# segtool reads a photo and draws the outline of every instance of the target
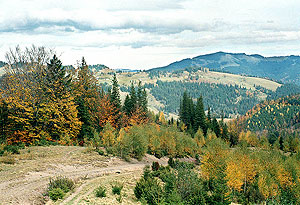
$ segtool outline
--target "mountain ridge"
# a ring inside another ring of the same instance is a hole
[[[221,51],[213,53],[207,54],[196,56],[197,57],[183,59],[179,61],[176,61],[165,66],[149,69],[148,72],[159,71],[165,71],[170,72],[178,70],[182,70],[190,68],[198,69],[202,67],[208,68],[217,71],[227,72],[235,74],[253,76],[267,78],[278,81],[286,83],[294,83],[300,85],[300,56],[296,55],[282,56],[278,56],[266,57],[259,54],[253,54],[249,55],[244,53],[231,53]]]

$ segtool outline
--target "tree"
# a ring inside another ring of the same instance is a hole
[[[83,56],[80,66],[79,64],[78,66],[77,73],[77,77],[74,81],[73,86],[73,92],[75,96],[75,100],[77,107],[78,112],[78,116],[80,120],[83,124],[78,137],[78,140],[83,142],[84,137],[92,138],[94,132],[91,120],[91,111],[90,107],[92,106],[96,106],[94,101],[95,101],[97,95],[99,95],[98,90],[97,81],[93,74],[90,70]]]
[[[215,117],[214,116],[211,124],[212,125],[212,129],[215,133],[217,137],[221,137],[220,136],[221,133],[219,124]]]
[[[121,108],[121,103],[120,96],[119,87],[117,79],[116,74],[114,73],[112,81],[112,88],[110,96],[111,101],[112,105],[116,108],[116,111],[119,111]]]
[[[2,142],[6,141],[7,133],[7,127],[9,123],[8,120],[9,114],[8,105],[5,101],[1,101],[3,102],[0,105],[0,143],[2,140]]]
[[[66,74],[66,69],[63,65],[62,67],[62,62],[58,59],[56,55],[53,56],[53,57],[47,65],[47,67],[45,75],[45,83],[44,88],[49,98],[56,99],[61,99],[65,96],[64,95],[70,92],[70,87],[72,79],[71,78],[70,73]]]
[[[194,126],[195,133],[200,127],[202,129],[205,135],[206,135],[207,132],[206,117],[204,109],[203,100],[201,95],[197,100],[196,106],[195,109]]]
[[[193,128],[194,114],[194,105],[192,99],[185,90],[183,97],[180,104],[179,116],[181,121],[186,125],[188,130],[191,128]]]
[[[201,128],[199,128],[196,133],[195,132],[194,138],[199,148],[203,147],[205,144],[205,138],[203,132]]]
[[[108,121],[107,123],[103,129],[102,134],[102,140],[104,147],[111,147],[116,143],[116,139],[114,138],[116,138],[115,134],[114,129]]]

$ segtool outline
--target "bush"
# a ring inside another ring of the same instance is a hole
[[[48,193],[51,200],[56,201],[59,199],[62,199],[63,198],[65,194],[63,190],[60,188],[55,188],[51,190],[48,192]]]
[[[9,145],[5,146],[3,150],[9,152],[13,154],[20,154],[20,150],[19,152],[20,147],[15,145]]]
[[[147,178],[146,181],[143,177],[139,182],[138,181],[134,190],[134,193],[137,199],[139,199],[139,200],[143,198],[147,201],[147,203],[152,205],[156,204],[160,204],[163,199],[163,193],[162,189],[157,180],[158,179],[151,178]]]
[[[152,165],[152,171],[158,171],[160,167],[159,163],[157,162],[153,162]]]
[[[168,165],[173,168],[175,167],[175,163],[173,158],[171,156],[168,161]]]
[[[106,189],[104,187],[100,186],[98,188],[97,187],[95,191],[96,197],[103,197],[101,198],[106,197]]]
[[[99,155],[103,156],[105,154],[103,150],[96,149],[98,150],[95,151],[97,151]]]
[[[73,181],[72,180],[65,177],[60,177],[62,176],[58,177],[54,179],[50,179],[50,181],[48,185],[48,193],[52,190],[58,188],[59,188],[65,193],[69,192],[69,191],[74,189],[75,185]]]
[[[120,195],[123,188],[123,184],[117,182],[113,184],[112,187],[112,192],[113,194],[117,194]]]

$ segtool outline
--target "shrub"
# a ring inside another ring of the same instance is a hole
[[[54,179],[50,179],[50,181],[48,185],[48,193],[52,190],[58,188],[59,188],[65,193],[69,192],[69,191],[74,189],[75,185],[73,181],[74,180],[68,179],[69,178],[58,176],[60,177],[58,177]]]
[[[19,152],[20,147],[15,145],[9,145],[5,146],[3,150],[9,152],[13,154],[20,154],[20,150]]]
[[[99,155],[103,156],[105,154],[103,150],[96,149],[98,150],[95,151],[97,151]]]
[[[98,188],[97,187],[95,191],[96,197],[103,197],[101,198],[106,197],[106,189],[104,187],[100,186]]]
[[[152,171],[158,171],[160,167],[159,163],[157,162],[153,162],[152,165]]]
[[[112,187],[112,192],[113,194],[117,194],[120,195],[123,188],[123,184],[122,184],[118,182],[117,182],[113,184]]]
[[[140,178],[142,179],[138,182],[137,182],[136,186],[134,190],[134,193],[137,199],[139,199],[139,200],[143,198],[147,201],[148,204],[159,204],[163,199],[163,193],[162,189],[157,180],[157,179],[152,178],[148,178],[145,180],[144,178]]]
[[[48,192],[48,193],[51,200],[56,201],[59,199],[62,199],[63,198],[65,194],[63,190],[60,188],[55,188],[51,190]]]
[[[173,168],[175,167],[175,163],[173,158],[171,156],[168,161],[168,165]]]

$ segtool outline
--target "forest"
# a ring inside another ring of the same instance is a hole
[[[168,165],[164,166],[154,162],[151,167],[145,167],[143,174],[134,187],[135,199],[147,204],[228,204],[232,203],[249,204],[257,203],[278,204],[300,204],[300,147],[298,123],[299,117],[299,95],[266,101],[257,105],[247,112],[243,106],[247,104],[258,104],[242,87],[186,83],[181,98],[170,96],[172,87],[181,85],[174,82],[158,82],[157,93],[180,103],[170,108],[178,110],[179,119],[167,119],[162,111],[157,114],[149,112],[146,88],[152,85],[132,84],[123,104],[120,99],[120,90],[117,77],[113,74],[111,87],[104,89],[99,84],[83,58],[76,68],[63,66],[57,55],[47,48],[33,46],[24,50],[17,48],[6,53],[7,60],[6,73],[1,80],[0,131],[0,155],[17,154],[23,147],[56,145],[71,146],[91,146],[96,153],[103,154],[102,147],[108,153],[128,161],[134,158],[140,161],[147,153],[159,157],[169,157]],[[225,123],[226,113],[235,112],[234,107],[226,107],[229,99],[224,95],[245,98],[238,108],[247,114]],[[224,104],[224,109],[216,110],[212,104],[206,103],[212,98],[219,104]],[[184,157],[193,158],[195,163],[180,161]],[[53,189],[59,193],[63,190]],[[215,119],[218,114],[220,120]],[[162,89],[170,91],[165,93]]]

